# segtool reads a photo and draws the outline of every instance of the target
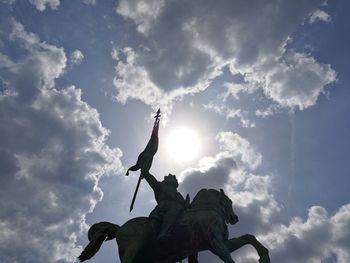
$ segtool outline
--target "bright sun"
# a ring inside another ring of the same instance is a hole
[[[189,161],[196,157],[200,149],[200,140],[198,134],[193,130],[189,128],[185,127],[180,127],[182,128],[177,128],[169,133],[166,143],[166,147],[169,154],[173,159],[179,162]]]

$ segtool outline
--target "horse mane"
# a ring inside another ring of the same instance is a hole
[[[216,198],[220,193],[221,192],[215,189],[208,189],[204,188],[197,192],[190,205],[192,207],[201,204],[206,203],[206,204],[215,202],[217,200],[213,200],[214,195]]]

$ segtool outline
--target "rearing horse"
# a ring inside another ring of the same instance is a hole
[[[92,225],[88,233],[88,237],[90,242],[78,258],[82,262],[90,258],[97,252],[104,241],[110,240],[116,238],[118,245],[121,263],[174,263],[188,257],[190,263],[197,263],[197,252],[205,250],[209,250],[220,258],[224,263],[234,263],[230,255],[230,253],[247,244],[254,246],[260,258],[259,263],[270,263],[268,251],[253,235],[248,234],[235,238],[228,239],[228,231],[227,224],[234,224],[238,222],[238,218],[235,214],[232,208],[232,202],[225,194],[222,189],[219,191],[212,189],[202,189],[197,194],[190,205],[174,228],[171,240],[165,243],[158,243],[156,233],[157,225],[149,219],[145,217],[140,217],[129,220],[124,225],[120,226],[107,222],[102,222]]]

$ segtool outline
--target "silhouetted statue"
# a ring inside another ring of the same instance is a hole
[[[90,242],[81,254],[79,258],[82,262],[92,257],[99,249],[103,242],[115,238],[118,245],[121,263],[175,263],[189,256],[189,262],[197,262],[196,253],[205,250],[209,250],[219,257],[224,263],[234,263],[230,255],[230,253],[247,244],[252,245],[257,251],[260,263],[270,263],[268,251],[253,235],[246,234],[237,238],[228,239],[228,229],[226,223],[235,224],[238,220],[232,208],[232,202],[223,192],[212,189],[202,189],[197,194],[191,203],[189,208],[180,216],[174,226],[171,237],[167,242],[163,243],[157,241],[157,235],[150,218],[144,217],[140,217],[129,220],[125,224],[121,226],[107,222],[102,222],[92,225],[89,231],[88,236]]]
[[[145,149],[139,156],[136,164],[128,169],[127,176],[129,171],[134,171],[142,169],[130,208],[131,212],[141,180],[144,177],[153,190],[157,205],[148,218],[144,217],[133,218],[121,226],[107,222],[102,222],[92,225],[88,233],[89,243],[78,258],[82,262],[91,258],[97,252],[104,241],[116,239],[118,246],[121,263],[174,263],[187,258],[189,263],[198,263],[197,252],[205,250],[209,250],[226,263],[234,263],[230,255],[231,252],[247,244],[251,244],[257,251],[260,263],[270,263],[268,251],[253,235],[247,234],[237,238],[229,238],[227,224],[234,224],[238,222],[238,218],[233,211],[232,202],[223,190],[207,189],[200,190],[191,202],[187,194],[186,201],[177,190],[178,184],[176,177],[170,174],[161,182],[149,173],[153,159],[158,147],[158,135],[160,110],[158,110],[151,137]]]

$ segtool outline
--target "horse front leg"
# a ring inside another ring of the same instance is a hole
[[[214,253],[216,255],[222,260],[226,263],[234,263],[234,262],[231,257],[230,252],[227,245],[226,246],[225,241],[220,238],[215,237],[211,240],[210,241],[210,247],[211,245],[210,251]]]
[[[190,255],[188,258],[188,263],[199,263],[198,260],[198,253],[197,253]]]
[[[254,235],[246,234],[237,238],[233,238],[229,239],[226,243],[227,246],[229,251],[232,252],[240,248],[245,245],[249,244],[253,246],[256,250],[260,258],[259,261],[261,263],[270,263],[270,260],[269,253],[268,249],[261,244],[255,237]]]

